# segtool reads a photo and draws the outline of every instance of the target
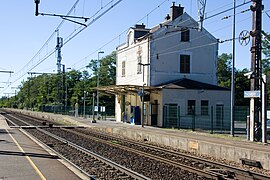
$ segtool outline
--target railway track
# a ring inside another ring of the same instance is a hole
[[[75,139],[76,144],[78,144],[78,138],[82,141],[93,141],[104,144],[101,146],[109,146],[122,151],[127,151],[137,155],[138,156],[143,156],[149,161],[155,161],[159,163],[164,163],[172,167],[180,169],[182,171],[187,171],[184,173],[193,173],[197,175],[191,179],[198,179],[202,178],[211,179],[270,179],[267,176],[257,173],[217,163],[192,156],[186,154],[168,150],[155,146],[150,145],[145,143],[136,142],[129,140],[112,136],[108,136],[108,134],[81,129],[48,129],[47,130],[54,134],[66,138],[72,134],[74,141],[74,135],[78,136],[76,141]],[[20,116],[28,120],[27,125],[31,125],[29,121],[34,121],[37,126],[43,123],[39,120],[24,116]],[[90,149],[93,151],[100,151],[98,150],[94,150],[84,144],[79,144],[85,148]],[[124,163],[123,166],[130,167]],[[131,165],[130,168],[134,168]]]
[[[99,144],[95,146],[92,143],[91,146],[96,147],[100,146],[99,151],[103,150],[103,153],[111,154],[111,158],[114,157],[123,161],[119,163],[116,159],[112,159],[118,164],[122,164],[125,162],[131,165],[129,166],[124,166],[130,169],[132,169],[137,172],[144,175],[144,177],[149,177],[152,179],[223,179],[219,174],[205,171],[201,171],[197,169],[193,169],[189,167],[179,166],[174,163],[162,162],[165,159],[157,159],[156,157],[152,157],[148,155],[144,157],[129,150],[125,152],[119,148],[117,149],[111,145],[109,146],[105,144],[107,147],[104,146],[104,143],[98,142]],[[46,128],[46,130],[51,132],[47,134],[51,134],[52,129],[59,132],[65,139],[69,144],[73,142],[77,142],[77,145],[89,150],[89,148],[91,152],[93,150],[90,148],[85,146],[85,144],[90,144],[89,139],[87,141],[80,136],[76,137],[75,133],[63,136],[63,130],[58,128]],[[28,122],[24,122],[18,118],[12,115],[11,117],[16,120],[21,122],[22,126],[30,125],[29,120]],[[38,129],[27,129],[28,132],[33,132],[46,131]],[[85,142],[83,147],[79,142]],[[43,138],[47,136],[41,135],[40,137]],[[55,132],[53,136],[59,137],[59,135],[55,135]],[[124,153],[126,155],[121,157]],[[128,167],[132,166],[132,168]]]
[[[73,131],[88,135],[91,137],[96,137],[96,138],[105,140],[105,141],[117,143],[117,144],[129,147],[158,156],[178,163],[182,163],[189,164],[193,167],[210,171],[220,172],[218,173],[222,174],[227,177],[239,179],[270,179],[270,178],[264,175],[254,172],[234,167],[219,163],[193,156],[187,154],[165,149],[163,148],[144,143],[121,138],[110,135],[100,132],[81,129],[77,129],[75,130],[71,130]]]
[[[52,150],[59,156],[67,161],[89,177],[91,179],[108,179],[131,180],[136,179],[141,180],[150,180],[150,178],[144,176],[138,173],[124,167],[110,160],[92,152],[67,140],[39,128],[34,129],[30,128],[26,128],[25,131],[29,133],[39,141]],[[15,126],[29,126],[30,124],[19,119],[11,116],[7,117],[6,115],[6,119],[12,117],[12,119],[8,119],[9,123]],[[12,121],[18,122],[16,123]]]

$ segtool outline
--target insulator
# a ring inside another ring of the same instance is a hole
[[[257,4],[254,4],[250,6],[250,10],[253,11],[253,12],[258,10],[258,8]]]
[[[259,31],[257,30],[254,30],[250,31],[250,36],[254,37],[258,35],[259,33]]]

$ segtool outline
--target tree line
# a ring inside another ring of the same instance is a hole
[[[116,81],[116,55],[114,51],[111,54],[99,60],[93,59],[90,62],[86,67],[86,70],[82,71],[76,70],[75,69],[67,70],[58,74],[46,74],[46,73],[36,76],[27,77],[29,78],[22,82],[18,89],[19,89],[18,93],[14,96],[10,98],[6,97],[2,97],[0,100],[0,107],[8,107],[24,109],[29,109],[42,111],[45,108],[49,106],[56,106],[62,110],[67,109],[74,109],[76,103],[82,108],[84,101],[83,97],[85,92],[87,92],[85,102],[86,106],[92,106],[93,98],[92,93],[96,93],[95,87],[97,87],[97,79],[99,75],[99,85],[102,86],[114,85]],[[99,93],[99,106],[106,106],[107,109],[114,109],[114,96],[106,94]]]

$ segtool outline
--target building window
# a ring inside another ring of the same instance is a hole
[[[208,100],[201,100],[201,115],[208,115],[209,111],[209,105]]]
[[[180,55],[180,73],[190,73],[190,55]]]
[[[125,68],[126,64],[126,61],[123,61],[122,64],[122,77],[125,77],[125,72],[126,66]]]
[[[181,41],[184,42],[188,42],[190,39],[190,30],[188,29],[183,29],[181,33]]]
[[[142,64],[142,59],[141,55],[137,57],[137,74],[141,74],[142,72],[142,67],[141,62]]]
[[[141,66],[142,60],[142,47],[140,46],[138,47],[137,56],[137,74],[141,74],[142,72],[142,64]]]
[[[193,100],[188,100],[187,113],[189,115],[195,115],[195,102],[197,101]]]

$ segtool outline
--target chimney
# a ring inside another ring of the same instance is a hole
[[[136,24],[135,27],[137,29],[145,29],[145,25],[143,23],[141,24]]]
[[[185,7],[181,7],[180,3],[179,6],[175,6],[175,2],[173,2],[173,5],[171,7],[171,20],[173,21],[174,20],[183,14],[184,8]]]

